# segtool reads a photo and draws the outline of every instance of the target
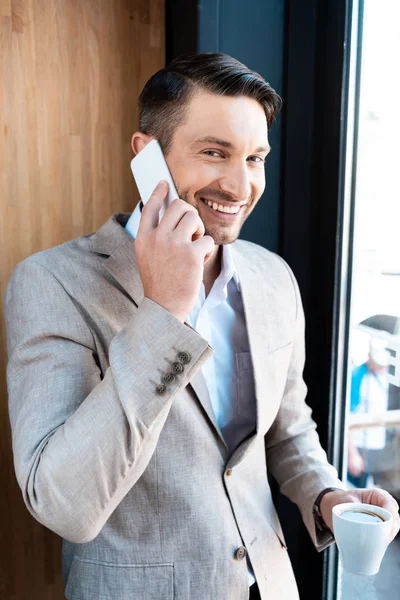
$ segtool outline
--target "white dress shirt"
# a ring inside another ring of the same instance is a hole
[[[204,282],[201,285],[200,292],[195,305],[186,320],[203,338],[207,340],[215,352],[202,368],[217,423],[231,454],[242,441],[256,428],[256,403],[254,381],[245,317],[238,275],[233,259],[230,244],[222,245],[221,271],[206,299]],[[140,201],[132,214],[125,228],[135,240],[138,230],[141,216]],[[249,561],[249,585],[253,584],[255,580]]]

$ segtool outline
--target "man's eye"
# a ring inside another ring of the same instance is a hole
[[[220,157],[222,156],[220,152],[215,151],[207,150],[209,151],[205,151],[202,153],[209,155],[216,155]]]
[[[257,160],[252,160],[252,162],[260,162],[264,163],[265,161],[266,160],[261,157],[257,156],[252,156],[248,158],[252,159],[256,159]]]

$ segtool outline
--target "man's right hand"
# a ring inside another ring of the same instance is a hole
[[[204,225],[196,209],[188,203],[180,199],[175,199],[168,207],[159,223],[159,213],[168,191],[168,183],[158,185],[147,203],[143,206],[140,224],[135,244],[138,267],[144,290],[144,295],[165,308],[183,323],[192,310],[197,298],[203,277],[204,265],[212,255],[215,247],[213,238],[205,234]]]

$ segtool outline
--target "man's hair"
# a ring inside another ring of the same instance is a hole
[[[281,107],[282,102],[280,97],[263,77],[229,55],[220,53],[198,53],[177,57],[165,67],[154,74],[145,85],[139,97],[139,131],[155,137],[159,142],[165,154],[170,150],[175,130],[184,120],[186,112],[185,110],[194,93],[202,91],[218,95],[235,96],[246,96],[255,100],[263,107],[269,128]]]

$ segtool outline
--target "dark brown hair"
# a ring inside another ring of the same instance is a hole
[[[145,85],[139,97],[139,128],[141,132],[151,135],[158,139],[166,155],[170,149],[175,129],[184,120],[186,107],[195,92],[204,91],[218,95],[237,96],[246,96],[254,99],[260,103],[264,110],[269,128],[281,107],[281,99],[271,86],[260,75],[229,55],[220,53],[198,53],[177,57],[165,67],[154,74]]]

